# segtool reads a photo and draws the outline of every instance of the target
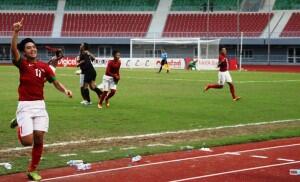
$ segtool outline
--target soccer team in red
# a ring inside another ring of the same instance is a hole
[[[66,88],[55,76],[55,69],[58,61],[63,57],[62,50],[57,49],[55,52],[56,56],[51,59],[48,64],[38,59],[37,54],[38,50],[34,41],[29,38],[23,39],[18,45],[18,35],[23,26],[23,17],[22,20],[13,24],[13,33],[11,43],[11,50],[13,59],[13,63],[19,70],[20,75],[18,92],[19,96],[19,100],[16,114],[16,118],[11,125],[12,128],[17,127],[18,136],[20,143],[24,146],[32,146],[32,151],[31,155],[32,159],[28,167],[27,174],[28,178],[35,181],[40,181],[42,178],[37,171],[43,150],[43,142],[45,133],[48,131],[49,123],[49,119],[44,100],[44,85],[46,81],[53,84],[56,89],[70,98],[73,96],[72,91]],[[112,55],[113,59],[108,62],[105,73],[101,84],[96,87],[95,80],[97,75],[92,63],[96,57],[89,51],[87,42],[80,45],[80,54],[77,59],[78,65],[81,70],[81,86],[80,91],[83,99],[82,104],[87,105],[91,104],[89,93],[89,88],[97,94],[99,100],[98,104],[98,108],[102,110],[104,101],[106,108],[110,107],[109,99],[114,96],[117,90],[117,85],[120,79],[120,68],[121,64],[120,57],[120,51],[115,50]],[[226,49],[223,48],[220,55],[218,67],[220,68],[219,73],[219,80],[218,84],[210,84],[205,87],[204,92],[212,88],[218,89],[223,88],[224,84],[228,82],[233,100],[236,101],[240,99],[235,93],[234,86],[230,75],[228,71],[228,61]]]

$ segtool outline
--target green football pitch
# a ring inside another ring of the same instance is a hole
[[[157,75],[156,70],[122,69],[117,93],[111,100],[111,108],[97,109],[97,98],[95,93],[90,92],[93,104],[89,106],[84,106],[80,104],[81,99],[79,85],[79,76],[75,74],[76,68],[57,68],[57,79],[73,91],[74,96],[71,100],[59,92],[50,84],[46,83],[45,88],[45,98],[50,119],[50,127],[44,143],[51,143],[73,141],[98,138],[146,134],[162,132],[194,129],[243,124],[284,120],[296,120],[300,118],[300,74],[292,73],[237,72],[231,72],[235,84],[237,94],[243,98],[237,102],[232,101],[228,86],[220,90],[213,90],[203,93],[203,87],[208,83],[216,83],[217,71],[194,71],[172,70],[170,74],[163,73]],[[18,95],[17,91],[19,74],[17,68],[10,66],[0,66],[0,101],[1,105],[0,114],[0,131],[1,135],[0,150],[22,146],[18,143],[15,130],[9,129],[9,122],[15,115]],[[252,138],[263,139],[276,134],[280,137],[300,136],[300,122],[297,127],[282,130],[268,131],[264,134],[248,136],[245,142]],[[119,151],[114,154],[104,154],[100,157],[85,156],[91,161],[110,159],[124,156],[124,152]],[[25,157],[4,158],[21,165],[15,171],[21,171],[26,163]],[[170,151],[161,148],[156,150],[143,148],[139,152],[143,154]],[[229,142],[220,142],[220,144],[226,144],[242,142],[243,132],[240,137],[231,138]],[[104,69],[97,68],[97,84],[101,82]],[[51,167],[65,164],[56,162],[49,162],[41,167]],[[44,156],[55,160],[54,153],[46,152]],[[180,145],[188,144],[189,140],[179,141]],[[85,148],[79,148],[78,151],[84,153]],[[7,172],[0,170],[0,174]],[[173,148],[170,150],[176,150],[179,148]]]

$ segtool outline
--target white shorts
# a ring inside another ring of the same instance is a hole
[[[84,85],[84,74],[80,74],[80,87],[83,87]]]
[[[223,72],[219,72],[218,77],[218,84],[220,85],[224,85],[226,83],[232,83],[232,79],[230,73],[227,71]]]
[[[101,84],[97,86],[100,90],[105,91],[115,90],[117,89],[117,85],[114,80],[113,77],[105,75],[103,75],[103,80]]]
[[[19,101],[17,110],[16,114],[18,125],[20,129],[20,134],[22,137],[25,136],[32,134],[34,130],[47,132],[49,127],[49,118],[48,114],[46,110],[45,102],[43,100],[40,100],[36,101]]]
[[[54,66],[50,65],[49,66],[53,72],[54,73],[56,73],[56,68]]]

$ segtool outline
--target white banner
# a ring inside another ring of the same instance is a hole
[[[121,58],[121,68],[150,68],[154,69],[160,67],[161,59],[149,58]],[[216,59],[199,59],[201,60],[196,63],[197,70],[216,70],[217,68],[218,60]],[[168,58],[168,63],[171,69],[184,69],[188,66],[185,64],[187,64],[185,60],[181,58]],[[59,61],[58,66],[62,67],[76,67],[76,61],[75,57],[64,57],[63,59]],[[96,61],[93,62],[94,67],[106,67],[107,63],[111,58],[96,58]]]
[[[158,68],[160,67],[161,59],[147,58],[132,58],[130,61],[130,58],[121,58],[121,68]],[[198,70],[216,70],[217,68],[218,60],[216,59],[200,59],[200,60],[196,65]],[[168,58],[168,63],[171,69],[185,69],[186,67],[186,63],[184,59],[178,58]],[[111,59],[103,58],[96,58],[96,62],[95,60],[94,65],[96,67],[106,67],[107,62]]]

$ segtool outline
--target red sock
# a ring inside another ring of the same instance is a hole
[[[108,96],[107,96],[105,100],[108,101],[111,97],[115,95],[116,91],[117,90],[111,90],[111,91]]]
[[[230,91],[233,99],[236,98],[234,85],[233,84],[229,84],[230,88]]]
[[[99,102],[100,105],[102,105],[104,100],[107,96],[107,93],[109,92],[105,91],[104,91],[101,96],[101,98]]]
[[[40,161],[43,150],[43,144],[34,144],[32,150],[32,158],[30,166],[28,170],[30,172],[36,170],[37,167]]]
[[[215,84],[210,84],[207,86],[209,90],[211,88],[217,89],[219,89],[223,88],[223,85]]]

